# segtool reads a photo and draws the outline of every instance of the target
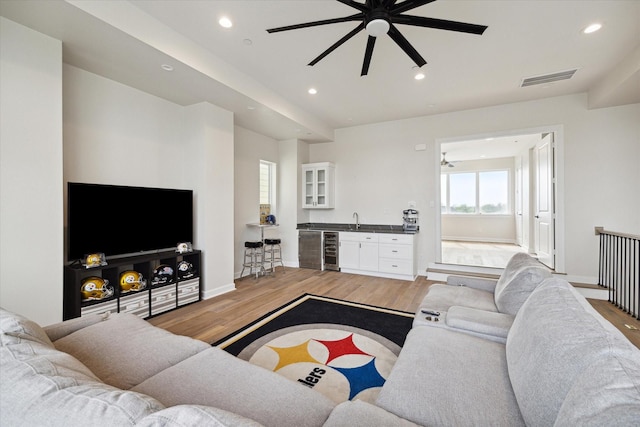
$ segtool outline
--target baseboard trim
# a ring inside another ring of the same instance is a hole
[[[209,299],[236,290],[235,283],[231,283],[208,291],[203,292],[203,299]]]

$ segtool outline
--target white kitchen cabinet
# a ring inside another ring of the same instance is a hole
[[[379,272],[388,274],[406,276],[414,278],[416,276],[415,261],[415,254],[414,235],[408,234],[397,235],[395,234],[386,234],[380,236],[379,253]]]
[[[367,271],[378,271],[379,258],[378,251],[378,235],[369,233],[357,233],[361,234],[360,249],[360,269]]]
[[[340,250],[339,263],[341,270],[358,270],[375,272],[378,271],[378,264],[379,260],[378,251],[378,235],[374,233],[346,232],[339,232],[339,238]]]
[[[368,275],[409,280],[414,280],[416,276],[414,235],[410,234],[369,233],[357,232],[340,232],[339,236],[340,242],[340,252],[339,265],[342,272]]]
[[[356,270],[360,268],[359,260],[360,254],[360,241],[352,241],[342,237],[343,234],[354,234],[352,233],[340,233],[339,242],[339,266],[341,270],[348,269],[354,269]]]
[[[302,207],[306,209],[329,209],[335,207],[335,164],[327,162],[302,164]]]

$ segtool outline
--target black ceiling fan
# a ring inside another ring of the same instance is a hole
[[[408,25],[475,34],[480,35],[489,27],[486,26],[466,23],[404,14],[405,12],[430,3],[437,0],[405,0],[399,3],[395,0],[366,0],[364,4],[353,0],[336,0],[357,10],[359,13],[345,17],[322,20],[275,28],[267,29],[267,32],[272,33],[350,21],[360,21],[357,27],[343,37],[310,62],[308,65],[313,66],[338,47],[364,29],[369,33],[361,75],[367,75],[369,68],[373,51],[377,37],[386,34],[420,67],[426,64],[425,60],[393,24]]]

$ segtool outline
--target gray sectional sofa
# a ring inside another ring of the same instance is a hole
[[[0,309],[1,350],[0,417],[1,426],[129,426],[350,426],[555,426],[640,426],[640,351],[592,308],[565,280],[544,276],[506,313],[488,310],[467,316],[462,328],[424,319],[420,310],[398,358],[374,405],[357,401],[337,404],[311,389],[232,356],[205,343],[159,329],[133,315],[117,314],[105,319],[99,316],[83,317],[44,328],[16,314]],[[518,281],[532,279],[530,265],[518,265],[516,275],[505,269],[504,281],[494,289],[519,285]],[[460,297],[460,283],[427,295],[421,306],[443,301],[445,292],[455,296],[457,303],[475,303]],[[505,340],[496,339],[486,322],[494,316],[510,315]],[[439,305],[445,318],[460,305]],[[496,300],[500,292],[485,288]]]
[[[420,304],[413,322],[414,326],[430,325],[462,331],[477,336],[499,342],[505,343],[510,328],[519,309],[532,292],[546,279],[552,277],[549,269],[527,253],[517,253],[510,259],[498,280],[466,276],[447,276],[447,284],[433,284]],[[440,313],[438,317],[426,315],[423,311]]]

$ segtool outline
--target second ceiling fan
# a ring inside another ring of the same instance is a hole
[[[411,58],[418,67],[425,65],[426,61],[400,32],[394,24],[408,25],[482,35],[488,26],[403,14],[408,11],[435,1],[437,0],[405,0],[399,3],[395,0],[366,0],[365,4],[352,0],[336,0],[357,10],[359,13],[345,17],[322,20],[275,28],[267,29],[267,32],[272,33],[337,23],[353,21],[361,21],[356,27],[310,62],[308,65],[313,66],[338,47],[361,31],[366,30],[369,35],[362,68],[361,76],[367,75],[377,37],[386,34]]]

